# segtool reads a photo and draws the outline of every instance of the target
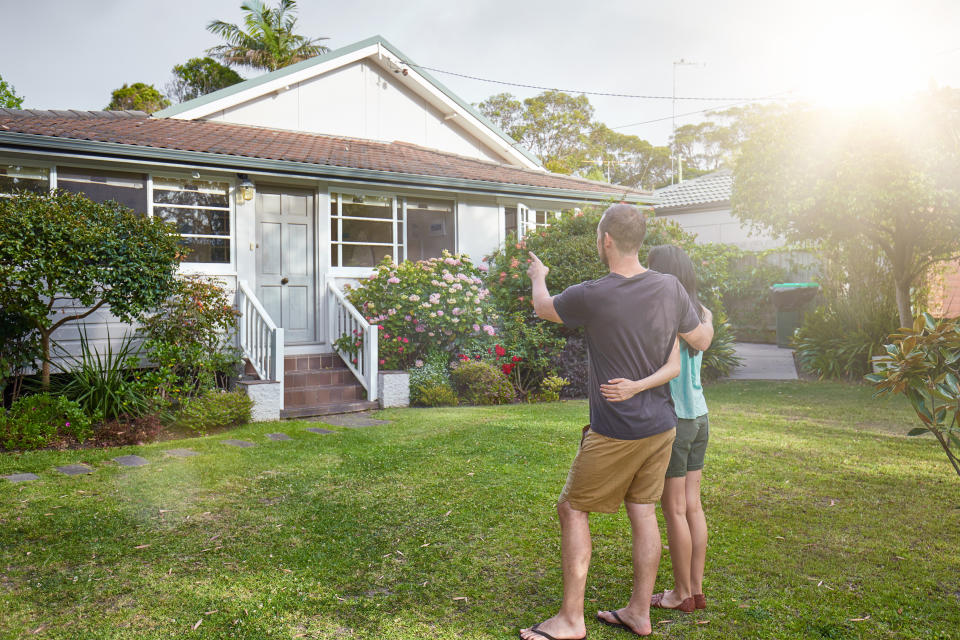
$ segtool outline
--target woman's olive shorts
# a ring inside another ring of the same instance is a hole
[[[666,478],[684,477],[690,471],[701,470],[704,465],[705,453],[709,438],[708,415],[704,414],[694,419],[679,419],[675,439],[673,444],[671,458],[666,471]]]

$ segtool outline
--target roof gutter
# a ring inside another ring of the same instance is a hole
[[[146,160],[170,165],[180,163],[211,168],[276,172],[295,176],[334,179],[389,186],[451,188],[462,192],[523,198],[529,197],[576,202],[602,203],[613,199],[646,205],[655,204],[656,196],[627,191],[596,192],[454,178],[364,169],[202,152],[158,148],[107,142],[83,140],[0,131],[0,144],[14,151],[69,151],[88,157],[109,156],[133,160]]]

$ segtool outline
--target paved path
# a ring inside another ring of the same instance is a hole
[[[736,355],[742,359],[742,364],[733,371],[728,379],[741,380],[798,380],[792,349],[780,348],[775,345],[747,343],[735,343]]]
[[[371,417],[369,413],[357,413],[326,416],[312,420],[330,425],[351,428],[390,424],[390,421],[379,420]],[[56,467],[56,471],[66,475],[87,475],[95,472],[97,468],[81,463]],[[113,458],[114,463],[127,467],[135,467],[147,465],[150,461],[138,455],[126,455]],[[0,478],[11,483],[29,482],[41,479],[39,475],[31,473],[15,473],[8,475],[0,476]],[[181,448],[162,451],[166,455],[181,458],[185,458],[201,454],[191,449]],[[247,440],[226,439],[218,441],[224,445],[242,448],[256,447],[257,443]],[[290,436],[284,433],[269,433],[264,436],[270,441],[284,441],[293,440]],[[317,427],[306,427],[302,429],[310,433],[323,435],[337,433],[333,431]]]

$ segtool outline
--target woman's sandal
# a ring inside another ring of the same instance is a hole
[[[663,601],[664,593],[657,593],[652,596],[651,601],[651,608],[678,610],[685,613],[689,613],[695,610],[695,600],[692,596],[685,599],[679,604],[675,606],[665,606],[662,601]]]
[[[693,596],[694,600],[695,609],[706,609],[706,602],[704,594],[700,594],[696,594]]]

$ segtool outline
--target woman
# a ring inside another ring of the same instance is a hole
[[[678,421],[678,425],[661,501],[661,507],[666,521],[668,542],[673,568],[674,588],[652,596],[651,606],[655,608],[675,609],[687,612],[706,607],[702,586],[707,540],[707,529],[700,497],[701,476],[708,439],[708,414],[700,379],[702,353],[693,349],[681,340],[681,373],[669,383]],[[685,289],[703,321],[712,321],[712,314],[698,300],[696,277],[692,261],[683,250],[675,246],[664,245],[652,248],[648,257],[648,268],[677,277]]]

